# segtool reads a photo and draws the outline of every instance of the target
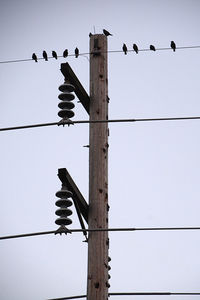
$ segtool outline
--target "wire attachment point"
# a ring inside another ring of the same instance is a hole
[[[69,234],[73,234],[72,233],[69,229],[64,226],[66,225],[62,225],[55,231],[55,235],[58,234],[62,235],[62,233],[67,234],[65,235]]]
[[[71,126],[69,125],[74,125],[73,121],[68,118],[64,118],[58,122],[58,126],[63,125],[63,127],[66,125]]]

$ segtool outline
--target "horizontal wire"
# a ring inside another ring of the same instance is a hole
[[[20,62],[35,61],[31,58],[27,58],[29,59],[20,59],[14,60],[0,61],[0,64],[13,63]],[[196,45],[197,46],[184,46],[176,47],[176,50],[193,49],[200,48],[200,46]],[[121,50],[108,50],[107,53],[122,53],[125,51]],[[156,48],[156,51],[171,50],[172,52],[172,48],[168,47],[164,47],[166,48]],[[153,51],[148,48],[144,49],[138,49],[138,52],[142,52],[151,51],[151,52]],[[93,54],[94,53],[87,52],[85,53],[80,53],[79,56],[81,56]],[[68,57],[74,57],[77,55],[73,54],[69,54],[65,59]],[[36,59],[39,60],[44,60],[43,56]],[[48,59],[56,59],[52,56],[49,56]],[[65,58],[61,55],[56,56],[59,58]],[[132,50],[127,50],[127,52],[134,52],[134,50],[130,49]]]
[[[120,293],[108,293],[108,296],[131,296],[129,295],[138,296],[168,296],[178,296],[180,295],[185,296],[189,296],[187,295],[193,296],[200,295],[200,293],[198,292],[187,292],[189,293],[181,292],[132,292],[128,293],[122,292]],[[74,299],[85,298],[88,296],[86,295],[79,295],[81,296],[76,296],[66,297],[58,298],[46,299],[49,300],[63,300]]]
[[[44,127],[58,125],[67,125],[82,124],[101,123],[116,123],[135,122],[144,122],[163,121],[169,121],[188,120],[199,120],[200,118],[200,116],[196,116],[192,117],[174,117],[156,118],[152,118],[128,119],[120,119],[100,120],[81,120],[73,121],[70,123],[69,123],[66,121],[63,123],[58,122],[46,123],[35,124],[19,126],[11,127],[0,128],[0,131],[4,131],[15,130],[31,128],[40,127]]]
[[[47,231],[43,232],[38,232],[32,233],[22,234],[14,235],[6,236],[2,236],[1,235],[0,240],[8,239],[19,238],[24,237],[37,236],[42,235],[55,234],[55,231]]]
[[[0,131],[7,131],[12,130],[25,129],[29,128],[44,127],[58,125],[58,122],[55,122],[51,123],[44,123],[36,124],[26,125],[20,126],[10,127],[4,128],[0,128]]]
[[[180,295],[184,296],[189,295],[200,295],[200,293],[190,292],[186,293],[182,292],[176,292],[178,293],[174,292],[135,292],[125,293],[121,292],[123,293],[109,293],[109,296],[128,296],[132,295],[139,296],[159,296],[157,295],[161,296],[165,296],[169,295],[176,296]],[[66,299],[68,298],[63,298],[63,300]],[[59,299],[62,300],[62,298]],[[54,300],[53,298],[52,300]]]
[[[138,296],[143,295],[141,296],[149,295],[149,296],[153,295],[157,296],[155,295],[162,295],[160,296],[169,295],[177,295],[175,296],[180,295],[200,295],[200,292],[187,292],[189,293],[181,292],[135,292],[125,293],[121,292],[123,293],[109,293],[109,296],[119,296],[123,295],[125,296],[132,295],[136,295]],[[65,299],[64,297],[63,300]]]
[[[80,295],[78,296],[74,296],[62,298],[58,298],[48,299],[46,300],[61,300],[76,299],[85,298],[88,296],[84,295]]]
[[[118,232],[145,231],[174,231],[179,230],[177,231],[184,230],[188,230],[186,231],[193,230],[200,230],[200,227],[142,227],[138,228],[107,228],[87,229],[69,229],[70,233],[92,232],[106,232],[104,231],[111,232]],[[17,238],[35,236],[43,235],[54,234],[58,232],[55,230],[53,231],[38,232],[32,233],[23,234],[4,236],[0,236],[0,240]]]

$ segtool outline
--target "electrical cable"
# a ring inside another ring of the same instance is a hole
[[[198,292],[194,293],[196,292],[187,292],[189,293],[181,292],[135,292],[125,293],[121,292],[123,293],[109,293],[109,296],[123,296],[121,295],[126,296],[133,295],[138,296],[142,295],[143,296],[147,295],[150,296],[154,295],[155,296],[160,295],[158,296],[172,295],[177,296],[182,295],[186,296],[187,295],[200,295],[200,293]],[[62,299],[64,300],[66,298]]]
[[[14,60],[0,61],[0,64],[13,63],[20,62],[35,61],[31,58],[29,59],[20,59]],[[197,46],[184,46],[176,47],[176,50],[195,49],[200,48],[200,46],[196,45]],[[171,50],[171,51],[173,50],[169,47],[165,47],[163,48],[156,48],[156,51]],[[123,50],[110,50],[106,52],[109,53],[123,53]],[[153,51],[148,48],[144,49],[139,49],[138,52],[140,52]],[[79,56],[83,56],[93,54],[89,52],[85,52],[87,53],[80,53]],[[75,54],[70,54],[66,57],[75,57]],[[36,59],[38,60],[44,60],[44,58],[42,57],[38,58]],[[48,59],[56,59],[52,56],[49,56]],[[134,50],[130,49],[132,50],[127,50],[127,52],[134,52]],[[56,56],[59,58],[63,58],[63,56],[61,55]]]
[[[37,124],[25,125],[12,127],[4,128],[0,128],[0,131],[7,131],[12,130],[25,129],[29,128],[44,127],[58,125],[58,122],[54,122],[52,123],[43,123]]]
[[[120,119],[100,120],[93,120],[95,121],[89,120],[84,120],[70,121],[72,122],[64,121],[62,124],[59,120],[59,122],[45,123],[35,124],[19,126],[12,127],[0,128],[0,131],[6,131],[23,129],[39,127],[44,127],[58,125],[68,125],[68,126],[76,124],[81,124],[100,123],[116,123],[135,122],[144,122],[163,121],[169,121],[188,120],[199,120],[200,118],[200,116],[196,116],[192,117],[172,117],[156,118],[152,118],[128,119]]]
[[[74,296],[62,298],[58,298],[48,299],[46,300],[61,300],[76,299],[85,298],[88,296],[84,295],[80,295],[78,296]]]
[[[191,296],[195,296],[200,295],[200,293],[198,292],[187,292],[189,293],[181,292],[132,292],[128,293],[122,292],[120,293],[108,293],[108,296],[143,296],[178,296],[186,296],[190,295]],[[86,295],[79,295],[81,296],[77,296],[67,297],[58,298],[46,299],[49,300],[65,300],[72,299],[85,298],[88,296]]]
[[[108,228],[86,229],[69,229],[70,233],[74,233],[91,232],[106,232],[104,231],[111,232],[118,232],[145,231],[183,231],[196,230],[200,230],[200,227],[142,227],[138,228]],[[56,232],[56,230],[52,231],[39,232],[23,234],[4,236],[0,236],[0,240],[10,239],[17,238],[35,236],[44,235],[55,234]]]

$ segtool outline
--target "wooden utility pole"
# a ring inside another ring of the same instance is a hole
[[[103,228],[108,228],[108,145],[108,123],[90,123],[89,168],[89,202],[88,229]],[[107,62],[107,36],[100,34],[95,34],[90,37],[90,116],[90,120],[104,120],[108,119],[108,95]],[[87,293],[87,300],[108,300],[108,250],[109,244],[108,233],[106,230],[101,232],[90,232],[88,242],[88,270]]]

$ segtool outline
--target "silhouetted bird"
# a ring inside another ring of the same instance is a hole
[[[133,44],[133,49],[138,55],[138,46],[135,44]]]
[[[122,48],[125,55],[126,55],[128,50],[126,44],[123,44],[123,48]]]
[[[156,51],[155,46],[154,45],[150,45],[150,50],[155,51]]]
[[[52,55],[56,60],[57,58],[57,53],[54,51],[52,51]]]
[[[76,46],[75,53],[75,57],[78,58],[79,54],[79,50]]]
[[[48,61],[48,57],[46,51],[43,51],[43,58],[46,60],[44,61]]]
[[[103,29],[103,31],[104,35],[108,36],[112,36],[112,34],[110,34],[107,30]]]
[[[63,53],[63,56],[64,58],[68,56],[68,49],[65,49]]]
[[[91,31],[89,34],[89,37],[93,36],[92,35]]]
[[[174,52],[175,52],[176,48],[176,45],[174,41],[173,42],[172,40],[170,45]]]
[[[39,62],[37,61],[37,57],[35,53],[32,54],[32,59],[36,61],[34,62]]]

